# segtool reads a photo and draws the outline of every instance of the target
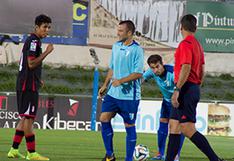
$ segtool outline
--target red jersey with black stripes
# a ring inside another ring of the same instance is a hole
[[[28,59],[30,59],[32,60],[38,57],[39,57],[42,52],[41,46],[41,42],[40,38],[35,35],[36,34],[31,34],[26,40],[24,44],[20,58],[19,67],[19,72],[17,78],[17,82],[16,89],[19,91],[26,91],[24,90],[33,91],[38,91],[39,87],[40,87],[41,77],[42,64],[41,64],[33,69],[29,69],[28,63]]]
[[[189,35],[180,43],[178,48],[176,49],[175,56],[175,62],[174,71],[175,77],[174,79],[175,85],[178,81],[182,65],[185,64],[190,64],[191,66],[190,74],[189,74],[187,82],[188,81],[196,84],[200,84],[201,83],[202,75],[202,65],[205,64],[203,48],[193,35]]]

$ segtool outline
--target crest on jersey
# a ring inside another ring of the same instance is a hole
[[[131,121],[132,120],[134,119],[134,113],[129,113],[129,117]]]
[[[128,49],[125,56],[127,57],[130,53],[130,51]]]
[[[36,51],[36,49],[37,43],[35,42],[31,42],[30,47],[30,51]]]

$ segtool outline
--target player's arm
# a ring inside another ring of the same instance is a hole
[[[141,84],[145,82],[148,82],[146,81],[150,79],[153,78],[153,74],[154,75],[151,69],[150,68],[144,72],[141,79]]]
[[[105,80],[104,83],[101,88],[100,88],[98,93],[99,97],[102,97],[106,90],[108,85],[112,78],[113,74],[113,70],[111,69],[109,69]]]
[[[126,77],[124,77],[118,80],[116,79],[113,80],[112,85],[113,86],[115,87],[120,85],[121,84],[132,81],[138,79],[142,77],[142,74],[140,73],[133,73],[131,74]]]
[[[178,81],[176,84],[176,88],[172,96],[171,100],[173,107],[177,108],[178,106],[179,108],[178,96],[179,98],[179,91],[187,80],[190,73],[191,67],[191,65],[189,64],[183,64],[181,68],[181,69]]]
[[[191,67],[191,65],[189,64],[183,64],[181,68],[181,69],[178,81],[176,85],[177,88],[181,89],[184,84],[187,80],[190,73]]]
[[[28,58],[28,67],[31,69],[33,69],[40,65],[47,55],[51,53],[52,52],[54,48],[52,44],[49,44],[46,49],[39,57],[32,59],[29,57]]]
[[[192,56],[192,45],[191,47],[190,43],[184,42],[185,43],[181,44],[181,67],[179,76],[178,80],[176,84],[176,87],[172,96],[171,100],[173,107],[177,108],[178,106],[179,108],[178,96],[179,98],[179,92],[183,85],[184,85],[188,78],[191,70]]]
[[[105,80],[103,86],[107,87],[111,80],[113,75],[113,70],[111,69],[109,69]]]

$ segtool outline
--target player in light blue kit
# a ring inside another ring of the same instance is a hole
[[[165,158],[164,154],[165,152],[165,148],[166,140],[168,133],[168,124],[170,116],[170,112],[172,107],[171,101],[171,97],[174,91],[174,77],[173,66],[171,65],[163,65],[162,59],[161,56],[157,55],[152,55],[148,58],[147,62],[150,68],[143,74],[143,81],[145,81],[149,79],[154,79],[157,85],[158,85],[163,96],[162,107],[161,105],[160,123],[159,128],[157,133],[158,137],[158,152],[155,157],[151,158],[151,160],[164,160]],[[181,135],[181,148],[184,141],[184,137],[185,136]],[[175,159],[175,160],[179,160],[179,153]]]
[[[136,143],[137,138],[136,133],[135,122],[137,114],[139,102],[141,98],[141,79],[143,72],[144,57],[143,50],[138,43],[133,40],[133,35],[135,31],[135,27],[132,21],[126,20],[128,21],[121,21],[119,24],[117,33],[120,41],[115,43],[112,48],[112,54],[108,72],[107,76],[103,85],[99,91],[99,97],[102,97],[108,86],[108,91],[104,99],[102,106],[102,111],[100,116],[102,137],[105,146],[106,154],[102,161],[115,161],[113,146],[113,131],[111,123],[111,118],[117,113],[123,118],[127,134],[126,139],[126,154],[125,161],[133,161],[133,154]]]

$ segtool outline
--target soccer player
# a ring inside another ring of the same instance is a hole
[[[54,49],[52,44],[49,44],[44,52],[42,53],[41,43],[41,39],[46,37],[51,27],[51,18],[45,15],[40,15],[35,18],[35,28],[34,32],[27,38],[25,42],[22,50],[22,54],[20,58],[19,71],[17,79],[16,91],[17,95],[17,102],[19,114],[21,118],[17,125],[14,137],[12,146],[8,154],[8,158],[25,158],[25,156],[20,153],[18,148],[24,136],[26,140],[27,152],[26,160],[49,160],[49,158],[42,156],[36,152],[35,145],[35,135],[33,129],[33,123],[36,116],[38,105],[38,96],[39,98],[38,92],[39,88],[42,84],[41,78],[42,62]]]
[[[157,84],[158,85],[163,96],[163,99],[161,108],[160,119],[160,123],[159,128],[157,133],[158,137],[158,152],[156,156],[150,159],[153,160],[163,160],[165,159],[164,154],[165,150],[166,140],[168,133],[168,124],[172,107],[171,102],[171,97],[174,91],[174,75],[173,66],[169,65],[164,65],[162,61],[162,57],[159,55],[152,55],[148,58],[147,62],[150,68],[143,74],[143,82],[150,79],[154,79]],[[179,160],[179,154],[183,144],[184,140],[184,135],[181,135],[181,139],[180,148],[178,155],[175,160]]]
[[[210,161],[223,161],[216,154],[213,150],[204,136],[196,130],[195,124],[196,122],[196,108],[200,98],[200,86],[203,80],[204,76],[204,55],[202,47],[194,35],[196,31],[197,21],[193,15],[189,14],[182,17],[181,22],[181,32],[184,39],[181,42],[176,50],[175,55],[175,64],[174,71],[175,77],[174,81],[176,85],[171,99],[173,106],[171,116],[169,121],[170,127],[170,131],[168,147],[166,161],[173,161],[179,149],[180,143],[180,131],[188,138],[208,157]]]
[[[100,116],[102,137],[105,146],[106,154],[102,161],[115,161],[113,146],[113,131],[111,123],[111,119],[117,112],[123,119],[127,134],[126,139],[126,156],[125,161],[133,161],[133,154],[136,143],[137,136],[136,135],[135,121],[136,119],[138,109],[139,101],[141,97],[141,90],[140,88],[141,82],[140,78],[142,77],[144,60],[144,56],[143,50],[136,41],[133,40],[133,35],[135,31],[135,26],[132,21],[128,20],[124,21],[121,21],[118,26],[117,34],[120,40],[114,44],[112,48],[112,54],[108,73],[106,77],[105,81],[103,85],[99,91],[99,96],[102,97],[108,86],[108,91],[104,99],[102,106],[102,111]]]

